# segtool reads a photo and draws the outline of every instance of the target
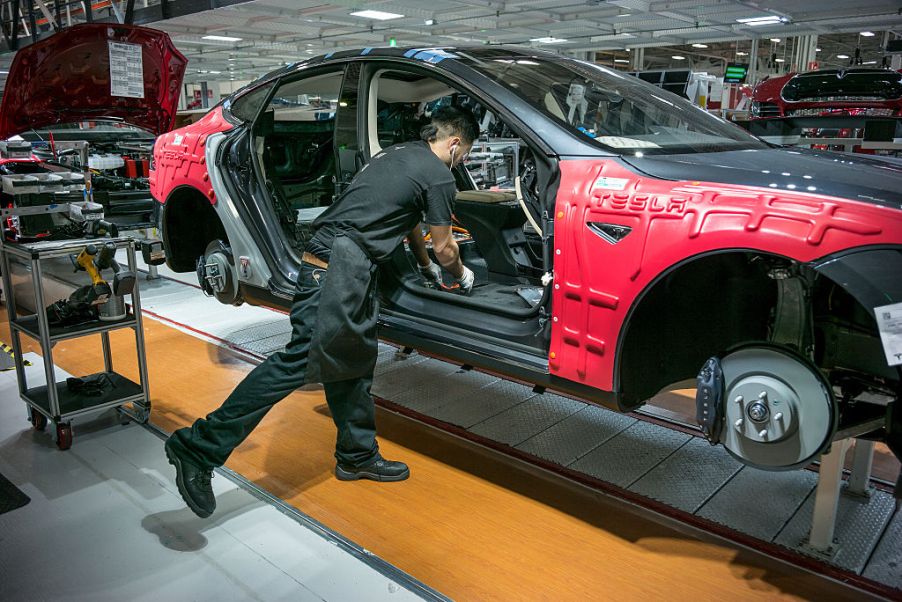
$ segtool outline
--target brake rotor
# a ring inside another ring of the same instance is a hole
[[[804,466],[821,454],[830,445],[838,420],[838,409],[829,386],[815,366],[789,351],[772,347],[750,346],[733,351],[719,360],[724,382],[722,400],[723,426],[718,438],[731,454],[745,464],[769,470],[786,470]]]

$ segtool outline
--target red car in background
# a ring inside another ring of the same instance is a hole
[[[793,73],[764,80],[754,88],[750,110],[751,132],[766,137],[776,137],[803,136],[809,138],[857,138],[870,137],[891,140],[897,136],[894,120],[902,117],[902,73],[886,69],[850,68],[812,71],[804,73]],[[873,153],[855,145],[851,150],[855,152]],[[833,149],[831,145],[812,146],[824,150]],[[836,150],[842,150],[844,146],[837,146]]]
[[[842,116],[902,116],[902,73],[885,69],[850,68],[812,71],[804,73],[792,73],[782,76],[769,78],[756,86],[752,96],[751,116],[754,120],[781,117]]]

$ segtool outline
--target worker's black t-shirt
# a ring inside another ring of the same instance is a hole
[[[321,259],[328,260],[333,239],[337,232],[345,232],[360,245],[376,263],[386,260],[415,226],[422,221],[429,225],[451,225],[456,186],[453,176],[447,166],[433,153],[426,142],[416,141],[392,146],[377,154],[355,177],[345,192],[323,213],[313,223],[314,235],[306,249]]]

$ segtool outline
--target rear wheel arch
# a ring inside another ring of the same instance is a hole
[[[197,189],[190,186],[181,186],[172,191],[163,206],[160,223],[164,246],[169,267],[177,272],[190,272],[195,270],[198,257],[202,256],[210,242],[217,240],[228,241],[224,227],[209,199]]]

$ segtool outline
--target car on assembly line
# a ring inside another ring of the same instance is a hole
[[[782,76],[768,78],[756,86],[753,92],[750,114],[753,119],[823,116],[833,117],[850,116],[885,117],[902,115],[902,73],[887,69],[858,67],[845,69],[827,69],[798,73],[789,73]]]
[[[902,127],[898,127],[902,116],[902,72],[880,68],[853,67],[846,69],[825,69],[800,73],[792,73],[766,79],[755,87],[752,94],[749,129],[753,133],[775,143],[797,143],[800,139],[831,138],[845,139],[852,138],[874,141],[890,142],[902,136]],[[831,144],[827,139],[824,144],[812,147],[824,150],[843,150],[844,144]],[[851,151],[873,154],[875,150],[849,144]]]
[[[197,270],[201,287],[225,304],[248,303],[288,308],[311,223],[380,149],[417,138],[421,124],[438,106],[453,105],[473,109],[483,130],[468,164],[454,170],[459,190],[454,212],[463,260],[478,276],[470,297],[424,285],[410,251],[402,246],[380,270],[380,338],[589,400],[619,411],[630,411],[672,384],[698,379],[697,417],[706,436],[749,465],[777,470],[803,466],[824,451],[836,436],[863,435],[887,441],[898,456],[901,450],[899,339],[879,334],[899,329],[902,303],[902,165],[864,157],[775,148],[666,91],[600,66],[529,49],[483,46],[471,48],[370,48],[332,53],[285,66],[235,93],[194,124],[159,136],[155,145],[151,184],[170,268],[183,272]]]

